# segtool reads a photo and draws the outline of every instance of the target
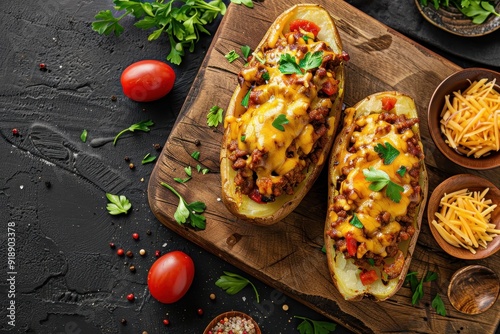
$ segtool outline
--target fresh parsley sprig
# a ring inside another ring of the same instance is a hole
[[[424,295],[423,288],[423,283],[433,281],[437,279],[437,273],[430,271],[428,271],[419,281],[417,277],[418,273],[416,272],[411,272],[407,274],[405,280],[405,284],[409,284],[412,292],[412,305],[418,304],[421,299]]]
[[[322,62],[323,56],[323,51],[317,51],[313,53],[307,52],[303,58],[297,63],[296,59],[291,55],[287,53],[281,55],[279,62],[279,69],[281,73],[286,74],[297,74],[301,75],[308,71],[316,68],[320,66]]]
[[[474,0],[431,0],[433,5],[436,10],[442,7],[448,7],[452,5],[462,12],[465,16],[471,19],[474,24],[481,24],[491,15],[500,16],[500,14],[495,11],[494,1]],[[428,0],[421,0],[421,4],[424,6],[428,6]]]
[[[385,142],[384,146],[380,143],[378,143],[374,148],[374,149],[383,160],[385,165],[390,165],[397,157],[400,153],[399,151],[388,142]]]
[[[106,196],[109,202],[106,207],[110,215],[126,214],[129,212],[128,211],[132,206],[129,200],[123,195],[115,195],[110,193],[106,193]]]
[[[331,322],[321,321],[316,321],[306,317],[300,316],[294,316],[294,318],[304,320],[298,325],[297,329],[300,334],[328,334],[336,330],[336,324]]]
[[[115,10],[121,12],[116,18],[110,9],[98,12],[92,25],[92,29],[100,34],[109,35],[113,33],[117,36],[121,35],[124,29],[120,22],[125,16],[133,15],[137,21],[134,26],[143,30],[153,30],[148,37],[148,41],[154,41],[165,33],[170,44],[170,51],[166,59],[174,64],[180,65],[186,49],[193,53],[195,45],[199,40],[201,34],[210,34],[206,27],[220,15],[224,15],[227,9],[225,3],[221,0],[213,0],[209,2],[202,0],[155,0],[151,2],[143,0],[113,0]],[[250,0],[230,0],[235,3],[244,5],[251,8],[254,3]]]
[[[447,313],[446,310],[444,303],[439,294],[436,294],[436,295],[432,301],[431,306],[435,309],[437,314],[444,316],[446,316]]]
[[[154,125],[153,121],[149,120],[146,120],[133,124],[127,128],[121,131],[115,136],[113,141],[113,145],[116,145],[116,143],[119,137],[125,133],[128,132],[140,131],[149,132],[151,129],[149,127]]]
[[[207,113],[207,125],[210,127],[216,127],[222,122],[223,118],[223,114],[224,110],[218,106],[216,105],[215,105],[210,108],[208,115]]]
[[[259,304],[260,300],[259,294],[255,285],[249,280],[242,276],[228,271],[224,271],[224,275],[221,275],[219,279],[215,282],[216,286],[221,288],[231,295],[237,294],[239,292],[249,284],[251,285],[255,293],[257,302]]]
[[[206,207],[205,203],[198,201],[193,202],[188,204],[184,199],[175,189],[165,182],[161,182],[161,185],[167,188],[179,198],[179,203],[177,208],[174,214],[174,218],[179,224],[183,224],[188,222],[192,225],[190,226],[201,229],[205,229],[206,225],[206,218],[201,214],[205,211]]]
[[[284,132],[285,130],[284,126],[283,125],[289,124],[289,121],[284,114],[280,114],[273,120],[272,125],[272,126],[280,131]]]
[[[366,180],[370,182],[369,189],[373,191],[381,191],[385,186],[386,190],[386,194],[394,203],[399,203],[401,199],[401,194],[405,189],[392,181],[387,173],[381,170],[377,170],[372,166],[368,169],[364,169],[363,172]]]

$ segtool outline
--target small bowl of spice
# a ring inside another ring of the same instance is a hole
[[[204,334],[261,334],[261,331],[258,325],[254,319],[248,315],[242,312],[236,311],[231,311],[220,314],[216,317],[208,324],[203,333]]]
[[[434,142],[443,155],[460,166],[477,170],[485,170],[500,166],[500,107],[500,73],[488,69],[478,68],[467,68],[451,74],[438,85],[431,98],[428,107],[428,121],[429,131]]]

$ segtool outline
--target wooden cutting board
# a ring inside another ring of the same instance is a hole
[[[248,273],[356,332],[483,333],[493,333],[499,321],[500,306],[498,302],[484,314],[474,316],[464,315],[454,310],[447,298],[447,287],[453,271],[472,263],[483,264],[495,270],[500,276],[500,252],[486,260],[464,262],[452,258],[439,249],[430,232],[427,221],[423,221],[421,231],[410,268],[422,275],[427,271],[436,271],[440,277],[437,281],[424,285],[424,296],[418,305],[411,306],[411,289],[403,286],[391,300],[378,303],[368,300],[357,302],[346,302],[334,287],[327,268],[326,257],[321,250],[323,243],[323,226],[326,215],[327,183],[325,170],[298,208],[284,220],[270,227],[257,227],[238,220],[227,211],[220,199],[219,153],[223,127],[215,129],[206,126],[206,117],[209,109],[215,105],[226,108],[237,82],[237,75],[243,62],[239,60],[230,64],[223,56],[231,50],[238,50],[242,44],[255,47],[276,17],[291,5],[283,0],[256,2],[252,10],[243,6],[230,5],[190,91],[175,126],[168,139],[151,176],[148,189],[149,203],[154,214],[167,227]],[[443,180],[453,174],[468,172],[487,177],[500,187],[500,169],[476,172],[466,170],[451,163],[435,148],[427,128],[426,108],[434,88],[447,76],[460,68],[394,31],[342,1],[336,0],[316,1],[325,7],[335,19],[340,32],[344,48],[351,57],[346,69],[345,104],[352,105],[366,96],[379,91],[397,90],[413,96],[417,103],[431,191]],[[179,200],[159,182],[166,182],[174,186],[187,202],[199,200],[207,204],[207,225],[205,230],[197,230],[177,224],[173,216]],[[184,167],[199,164],[211,172],[204,175],[193,170],[193,178],[185,184],[174,183],[173,177],[185,177]],[[448,315],[444,317],[436,314],[430,305],[432,298],[438,293],[444,301]],[[199,161],[195,161],[190,155],[195,151],[200,151]]]

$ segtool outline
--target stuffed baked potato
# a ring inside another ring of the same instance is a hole
[[[235,90],[227,109],[224,124],[225,129],[221,147],[220,164],[222,187],[222,199],[229,211],[240,218],[258,225],[271,225],[281,220],[297,206],[314,183],[327,159],[340,118],[344,92],[344,62],[348,60],[347,54],[343,52],[340,38],[334,22],[328,12],[318,5],[301,4],[293,6],[278,17],[254,51],[249,62],[238,74],[239,84]]]
[[[427,178],[416,107],[412,98],[397,92],[383,92],[369,96],[352,107],[346,109],[343,127],[335,142],[329,164],[329,204],[325,227],[325,245],[329,269],[336,287],[346,300],[359,300],[366,296],[381,301],[391,297],[400,287],[404,281],[420,229],[421,220],[427,194]]]

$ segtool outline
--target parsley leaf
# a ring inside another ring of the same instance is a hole
[[[251,285],[255,293],[257,302],[258,303],[260,302],[260,298],[257,290],[255,286],[252,282],[245,278],[237,274],[225,271],[224,270],[224,275],[220,276],[220,278],[215,282],[216,286],[221,288],[231,295],[237,294],[239,292],[249,284]]]
[[[407,170],[408,169],[404,166],[400,166],[398,170],[397,171],[398,174],[402,177],[404,176]]]
[[[269,81],[270,79],[269,71],[268,73],[267,71],[263,73],[261,77],[266,81]]]
[[[241,102],[241,105],[246,108],[248,108],[250,96],[252,89],[250,88],[247,92],[243,98]]]
[[[436,294],[436,295],[432,301],[431,306],[435,309],[437,314],[444,316],[446,316],[446,309],[444,303],[439,294]]]
[[[349,223],[355,227],[362,229],[364,227],[362,223],[359,219],[355,213],[352,218],[349,222]]]
[[[422,277],[420,281],[416,278],[417,272],[411,272],[407,274],[405,280],[405,284],[409,284],[412,292],[413,292],[412,297],[412,305],[416,305],[421,299],[424,295],[423,288],[423,283],[432,281],[436,280],[438,276],[436,272],[428,271],[426,275]]]
[[[239,58],[239,55],[234,51],[236,50],[232,50],[228,52],[225,56],[226,59],[231,63],[235,61],[235,60]]]
[[[317,68],[321,65],[323,58],[323,52],[321,51],[315,51],[314,53],[308,52],[305,54],[304,58],[300,60],[299,64],[300,68],[301,68],[306,71]]]
[[[125,196],[121,195],[116,195],[108,193],[106,193],[106,196],[109,202],[106,208],[111,215],[126,214],[128,211],[132,206],[128,199]]]
[[[206,218],[201,214],[205,211],[206,207],[205,203],[199,201],[193,202],[188,204],[180,194],[172,187],[165,182],[161,182],[161,185],[165,187],[175,194],[179,199],[179,203],[177,208],[174,214],[174,218],[179,224],[183,224],[189,222],[193,228],[205,229],[206,225]]]
[[[206,27],[220,15],[224,15],[227,8],[223,0],[213,0],[209,2],[202,0],[179,1],[175,0],[156,0],[152,1],[138,0],[113,0],[115,10],[125,12],[116,17],[109,9],[98,12],[92,25],[92,29],[100,34],[109,35],[113,33],[117,36],[121,35],[125,29],[119,23],[124,17],[131,15],[137,20],[134,26],[139,29],[147,30],[154,29],[148,36],[148,41],[159,39],[163,34],[170,45],[170,52],[165,59],[179,66],[186,51],[193,52],[195,45],[200,39],[200,34],[210,34]],[[253,4],[253,0],[230,0],[235,3],[244,5],[251,8]]]
[[[145,120],[147,121],[143,121],[133,124],[129,127],[119,132],[115,137],[113,141],[113,145],[116,145],[116,143],[119,137],[123,134],[129,131],[132,132],[136,131],[136,130],[140,131],[149,132],[150,128],[149,127],[154,125],[153,121],[149,120]]]
[[[223,118],[223,109],[215,105],[210,108],[208,115],[207,113],[207,125],[210,127],[216,127],[222,122]]]
[[[85,129],[84,129],[81,134],[80,137],[81,141],[85,143],[87,141],[88,131]]]
[[[380,157],[384,160],[384,164],[387,165],[391,164],[396,158],[400,153],[399,151],[388,142],[385,142],[385,146],[379,143],[374,147],[375,152],[377,152]]]
[[[404,190],[404,188],[390,180],[389,176],[385,171],[375,169],[373,166],[368,169],[364,169],[363,172],[366,180],[370,182],[369,189],[373,191],[379,191],[386,187],[386,196],[390,198],[394,203],[399,203],[401,199],[401,194]]]
[[[155,156],[153,156],[149,153],[147,153],[144,157],[141,162],[143,165],[146,164],[151,163],[155,161],[157,157]]]
[[[289,121],[284,114],[279,114],[272,123],[273,128],[274,127],[280,131],[285,131],[283,125],[285,125],[289,123]]]
[[[303,74],[301,69],[299,65],[297,63],[295,57],[294,57],[289,54],[285,53],[286,54],[281,54],[279,61],[279,69],[281,73],[286,74]]]
[[[317,51],[313,53],[309,52],[305,54],[304,58],[300,60],[298,64],[294,57],[287,53],[280,56],[279,65],[279,69],[281,73],[286,74],[304,74],[304,72],[318,67],[321,65],[323,57],[323,51]]]
[[[336,324],[331,322],[321,321],[316,321],[306,317],[300,316],[294,316],[294,318],[304,320],[298,325],[297,329],[300,334],[328,334],[336,330]]]
[[[200,152],[198,151],[194,151],[191,155],[192,158],[198,161],[200,156]]]

